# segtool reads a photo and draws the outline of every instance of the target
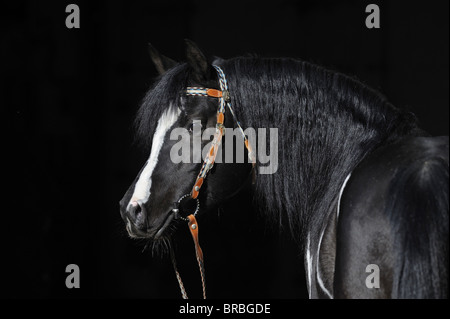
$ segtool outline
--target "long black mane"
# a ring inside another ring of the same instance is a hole
[[[278,127],[279,144],[278,171],[271,175],[258,175],[255,187],[254,199],[259,211],[276,224],[288,227],[300,239],[304,229],[320,229],[345,178],[366,155],[378,147],[406,135],[412,135],[417,129],[415,115],[396,108],[386,100],[384,96],[351,77],[305,62],[283,58],[240,58],[219,61],[227,79],[233,106],[243,127],[264,128]],[[180,93],[185,87],[189,69],[186,64],[180,64],[166,73],[147,94],[138,113],[136,121],[138,136],[145,141],[151,141],[157,119],[167,107],[179,107]]]
[[[289,59],[238,58],[221,62],[221,66],[226,74],[235,110],[244,127],[263,128],[277,127],[279,138],[279,169],[274,175],[258,175],[255,190],[255,201],[258,205],[259,210],[271,217],[273,223],[287,222],[291,231],[297,233],[302,229],[319,229],[345,178],[366,155],[380,145],[410,134],[417,129],[415,115],[396,108],[386,100],[384,96],[352,78],[306,62]]]

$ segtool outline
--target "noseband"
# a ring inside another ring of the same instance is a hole
[[[214,164],[225,131],[224,122],[226,107],[229,110],[243,137],[245,146],[248,151],[248,155],[249,159],[252,163],[254,173],[255,159],[250,144],[231,106],[231,99],[225,75],[219,66],[213,65],[217,72],[220,86],[220,90],[210,88],[198,87],[187,87],[185,92],[187,96],[199,96],[219,98],[219,106],[217,112],[216,128],[212,143],[190,193],[183,195],[175,204],[175,208],[171,211],[179,218],[188,222],[188,226],[194,241],[197,260],[199,267],[202,281],[203,297],[206,300],[206,288],[203,255],[198,238],[198,224],[195,217],[199,211],[200,205],[198,197],[203,183]],[[194,200],[196,204],[196,208],[186,217],[180,216],[180,206],[184,199],[189,200]],[[172,257],[172,261],[183,298],[188,299],[184,286],[176,266],[176,262],[173,251],[171,251]]]

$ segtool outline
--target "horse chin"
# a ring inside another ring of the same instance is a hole
[[[168,229],[170,229],[170,226],[175,216],[172,212],[169,212],[166,216],[162,224],[161,225],[157,230],[154,236],[153,237],[154,240],[157,240],[163,238],[168,233]]]
[[[139,230],[135,227],[133,225],[127,216],[126,221],[127,221],[126,225],[126,229],[129,236],[131,238],[139,239],[140,238],[148,238],[148,234]]]
[[[170,211],[164,218],[162,222],[158,227],[154,227],[146,232],[138,229],[132,225],[131,221],[127,218],[126,230],[131,238],[140,239],[148,239],[156,241],[164,239],[169,237],[174,227],[171,227],[171,225],[174,220],[174,214]]]
[[[175,215],[172,212],[168,213],[163,222],[156,231],[153,236],[149,237],[150,241],[147,243],[146,248],[149,246],[153,256],[158,256],[163,257],[170,254],[171,250],[172,240],[172,235],[176,229],[176,220]]]

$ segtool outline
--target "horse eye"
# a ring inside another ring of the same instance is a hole
[[[189,127],[189,131],[192,132],[195,130],[193,129],[197,130],[201,130],[202,128],[202,126],[201,121],[193,121],[193,122]]]

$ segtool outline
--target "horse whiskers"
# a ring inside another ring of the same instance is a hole
[[[142,253],[147,250],[151,250],[152,257],[158,256],[162,258],[166,255],[170,254],[172,242],[172,235],[176,232],[178,222],[173,223],[169,224],[164,232],[164,235],[156,239],[153,238],[147,239],[145,244],[142,250]]]
[[[170,253],[170,249],[171,241],[169,237],[163,237],[157,240],[149,241],[149,245],[151,242],[151,249],[152,257],[158,256],[160,257],[164,257],[164,256],[169,254]]]
[[[147,241],[142,250],[142,252],[143,254],[148,247],[151,242],[150,240],[148,241]]]

